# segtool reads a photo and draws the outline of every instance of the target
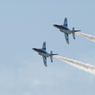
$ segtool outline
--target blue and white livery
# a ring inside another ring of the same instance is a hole
[[[55,24],[53,26],[57,28],[62,32],[64,33],[65,37],[67,43],[69,44],[69,35],[67,35],[72,33],[73,39],[75,39],[75,32],[79,32],[81,30],[75,30],[73,26],[72,30],[71,31],[68,27],[67,18],[65,18],[64,21],[63,25],[59,25]]]
[[[59,55],[57,54],[52,54],[53,52],[51,50],[50,54],[46,52],[46,42],[44,42],[42,48],[41,49],[33,48],[32,49],[37,52],[38,52],[38,54],[42,56],[43,60],[45,66],[47,67],[47,57],[50,57],[51,62],[53,62],[53,56],[55,55]]]

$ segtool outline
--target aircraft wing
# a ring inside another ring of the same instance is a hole
[[[69,37],[68,33],[64,32],[65,38],[67,43],[69,44]]]
[[[44,65],[47,67],[47,60],[45,56],[42,56],[43,58]]]
[[[66,27],[68,27],[67,18],[64,19],[64,24],[62,24]]]
[[[46,50],[46,42],[44,42],[42,48],[45,52]]]

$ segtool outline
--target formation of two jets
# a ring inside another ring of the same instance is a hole
[[[74,40],[75,38],[75,32],[79,32],[81,30],[75,30],[73,26],[72,30],[71,31],[68,27],[67,20],[67,18],[64,19],[64,24],[63,25],[59,25],[55,24],[53,26],[57,28],[62,32],[64,33],[65,37],[67,43],[69,44],[69,34],[72,34]],[[57,54],[53,54],[51,50],[50,54],[46,52],[46,42],[44,42],[42,48],[41,49],[33,48],[34,51],[39,52],[37,53],[43,57],[43,60],[44,64],[47,68],[47,57],[50,57],[52,63],[53,61],[53,56],[55,55],[59,55]]]

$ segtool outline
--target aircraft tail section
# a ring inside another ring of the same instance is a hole
[[[42,49],[46,51],[46,42],[43,42],[43,44]]]
[[[53,54],[52,50],[50,53],[50,59],[52,63],[53,61],[53,56],[55,55],[59,55],[57,54]]]
[[[67,18],[64,19],[64,24],[62,24],[66,27],[68,27]]]
[[[75,30],[74,26],[72,29],[72,35],[74,40],[75,38],[75,32],[78,32],[82,30]]]
[[[72,32],[78,32],[82,30],[75,30],[74,26],[72,29]]]

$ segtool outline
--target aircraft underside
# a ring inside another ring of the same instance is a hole
[[[71,34],[71,31],[69,30],[60,29],[61,32],[65,32],[69,34]]]
[[[44,57],[49,57],[49,54],[39,53],[39,55],[46,56]]]

